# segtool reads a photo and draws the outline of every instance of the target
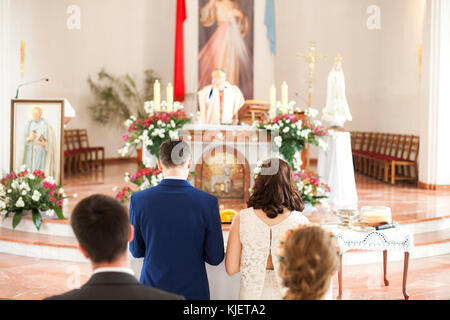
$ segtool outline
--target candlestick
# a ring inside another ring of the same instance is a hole
[[[284,81],[282,85],[281,88],[281,98],[282,110],[282,114],[286,114],[287,113],[288,97],[288,85]]]
[[[276,88],[273,84],[270,89],[270,114],[275,114],[276,112],[275,107],[276,109]]]
[[[173,87],[171,83],[169,83],[167,87],[166,99],[167,101],[167,112],[172,112],[173,110]]]
[[[160,110],[161,103],[160,94],[160,84],[158,80],[156,80],[154,84],[154,99],[155,111],[159,112]]]
[[[23,39],[21,42],[20,65],[20,78],[24,79],[24,75],[25,57],[25,51],[26,43]]]

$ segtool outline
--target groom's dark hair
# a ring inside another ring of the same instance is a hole
[[[95,263],[113,262],[122,254],[126,253],[129,236],[129,219],[127,209],[119,202],[115,199],[105,195],[98,194],[87,197],[77,204],[71,215],[71,225],[75,235],[81,247],[88,253],[91,260]]]
[[[159,159],[164,167],[168,168],[179,167],[185,165],[191,155],[190,148],[188,143],[182,140],[175,140],[169,139],[162,143],[159,149]]]

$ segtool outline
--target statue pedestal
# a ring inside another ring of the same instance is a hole
[[[358,202],[354,173],[351,145],[350,136],[350,132],[336,132],[333,136],[329,135],[325,138],[328,145],[327,151],[320,150],[318,160],[318,173],[330,187],[331,191],[329,197],[323,200],[335,209],[356,209]]]

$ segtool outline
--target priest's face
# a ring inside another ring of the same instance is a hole
[[[33,120],[37,121],[40,120],[40,119],[42,115],[42,109],[38,107],[36,107],[32,109],[32,116]]]
[[[216,70],[216,71],[213,72],[212,77],[212,85],[217,88],[219,88],[223,86],[226,81],[226,75],[224,72]]]

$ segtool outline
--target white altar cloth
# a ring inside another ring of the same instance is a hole
[[[351,230],[340,229],[336,226],[326,227],[333,232],[337,240],[338,244],[343,254],[349,250],[385,251],[384,250],[392,251],[399,250],[397,251],[411,252],[414,248],[414,242],[412,233],[409,231],[400,227],[378,231],[362,232]]]
[[[356,188],[354,173],[350,136],[350,132],[335,132],[335,134],[326,136],[325,140],[328,145],[327,151],[320,149],[318,159],[318,174],[330,186],[331,190],[328,198],[323,201],[336,209],[357,209],[358,198]]]

